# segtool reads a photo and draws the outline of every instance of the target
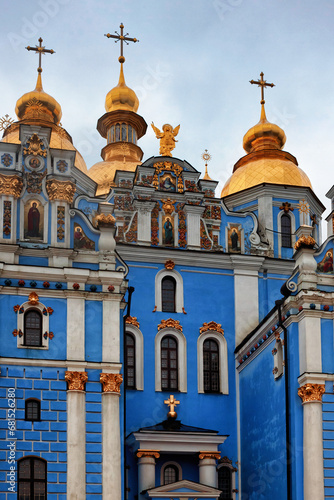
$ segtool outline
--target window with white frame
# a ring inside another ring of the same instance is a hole
[[[155,302],[156,310],[160,311],[182,313],[184,308],[183,287],[183,280],[181,275],[178,271],[162,269],[158,272],[155,279]]]
[[[176,462],[172,461],[174,462],[168,462],[163,465],[161,469],[161,474],[160,483],[161,485],[165,485],[173,483],[182,480],[182,469],[180,465]]]
[[[187,392],[187,370],[186,366],[187,362],[186,353],[186,340],[182,332],[174,328],[162,328],[157,334],[155,340],[155,387],[156,391],[174,391]]]
[[[143,390],[144,383],[143,372],[144,368],[143,361],[143,354],[144,342],[142,333],[136,325],[126,324],[126,333],[125,360],[126,378],[127,388],[130,389]]]
[[[200,334],[197,344],[198,368],[198,393],[213,393],[228,394],[228,356],[226,339],[222,333],[213,331],[212,330]]]
[[[21,348],[48,349],[49,347],[49,338],[53,338],[53,333],[49,331],[49,315],[53,313],[52,309],[45,307],[43,303],[38,302],[36,303],[26,302],[19,306],[17,313],[17,347]]]

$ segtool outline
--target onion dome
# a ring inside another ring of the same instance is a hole
[[[123,110],[137,112],[139,105],[139,101],[137,96],[135,92],[125,84],[124,74],[123,69],[123,63],[121,63],[120,75],[118,85],[111,90],[109,92],[106,97],[105,106],[106,111],[109,112],[119,110]]]
[[[248,130],[243,139],[243,147],[248,154],[240,159],[234,166],[233,173],[226,183],[222,190],[221,197],[227,196],[264,183],[271,184],[287,185],[312,188],[311,182],[303,170],[299,168],[296,158],[289,153],[282,150],[286,140],[285,132],[278,126],[269,122],[266,117],[264,105],[262,102],[260,122]]]
[[[57,125],[60,123],[62,112],[60,104],[51,96],[43,91],[41,75],[39,71],[35,90],[24,94],[17,102],[15,111],[19,120],[41,120],[51,122]]]

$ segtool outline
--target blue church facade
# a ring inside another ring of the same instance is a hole
[[[134,91],[125,85],[122,59],[118,85],[106,95],[106,113],[98,120],[97,129],[107,142],[101,153],[102,161],[88,169],[67,131],[60,126],[61,106],[43,90],[40,67],[35,90],[23,95],[16,103],[17,122],[9,122],[0,141],[0,302],[1,492],[1,499],[97,499],[204,498],[236,500],[270,499],[310,500],[334,497],[333,414],[333,212],[327,217],[328,239],[321,243],[321,219],[324,208],[294,156],[283,150],[286,138],[283,130],[268,121],[262,101],[260,121],[243,136],[245,155],[237,163],[221,194],[216,192],[217,182],[185,161],[171,155],[179,128],[165,124],[162,131],[152,126],[160,143],[160,155],[144,158],[137,141],[146,133],[146,122],[137,112],[139,101]],[[334,199],[333,188],[327,196]]]

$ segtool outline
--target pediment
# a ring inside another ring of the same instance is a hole
[[[221,491],[216,488],[198,483],[188,480],[182,480],[166,485],[164,485],[147,490],[148,495],[152,498],[197,498],[218,498],[221,492]]]

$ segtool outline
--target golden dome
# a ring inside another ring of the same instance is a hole
[[[95,181],[98,185],[96,193],[97,196],[109,193],[110,187],[114,185],[114,179],[116,171],[124,171],[135,172],[137,165],[142,163],[137,161],[131,161],[113,160],[111,161],[101,161],[97,163],[90,168],[88,172],[89,177]]]
[[[139,105],[139,101],[136,93],[125,84],[123,69],[123,63],[121,63],[120,75],[118,85],[111,90],[109,92],[106,97],[105,106],[106,111],[109,112],[117,110],[123,110],[137,112]]]
[[[298,166],[297,159],[287,152],[282,150],[286,140],[285,132],[278,126],[267,121],[264,106],[262,103],[260,122],[248,130],[243,139],[243,147],[248,154],[242,158],[235,164],[232,175],[225,184],[220,197],[224,197],[263,183],[306,187],[313,188],[308,177]]]
[[[87,173],[87,167],[85,161],[81,155],[74,146],[72,142],[70,137],[63,128],[53,124],[51,127],[52,131],[50,141],[50,148],[68,150],[77,152],[76,153],[74,165],[80,170],[85,173]],[[17,121],[6,130],[3,137],[0,142],[3,142],[17,144],[21,143],[19,136],[19,127]],[[42,124],[50,127],[50,124],[46,123],[40,123]],[[29,121],[24,120],[28,125]]]
[[[15,111],[19,120],[34,119],[38,119],[51,122],[57,125],[60,123],[62,112],[60,104],[51,96],[43,91],[41,75],[39,71],[35,90],[24,94],[17,102]]]

